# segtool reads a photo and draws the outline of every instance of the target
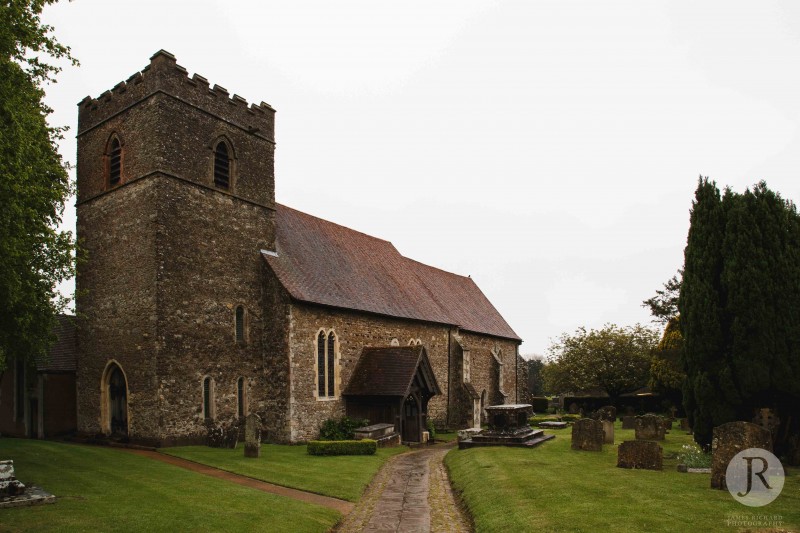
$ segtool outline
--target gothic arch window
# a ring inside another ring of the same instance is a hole
[[[228,190],[231,188],[233,169],[233,152],[232,148],[227,140],[223,138],[218,140],[214,145],[213,150],[213,183],[218,188]]]
[[[245,344],[246,334],[246,316],[245,309],[241,304],[235,308],[235,314],[234,318],[235,326],[235,341],[240,344]]]
[[[418,339],[410,339],[408,345],[411,346],[415,346],[422,345],[422,343],[421,339],[417,338]]]
[[[128,435],[128,387],[127,378],[119,363],[112,359],[107,364],[101,378],[101,421],[103,430],[106,434],[123,435]]]
[[[121,180],[122,166],[122,157],[123,155],[122,144],[117,134],[112,134],[107,144],[105,156],[106,162],[106,171],[107,183],[109,187],[113,187],[119,184]]]
[[[247,382],[244,377],[239,377],[237,381],[237,413],[239,418],[243,417],[247,415],[248,408],[247,395]]]
[[[316,336],[316,372],[317,384],[316,393],[317,399],[328,399],[335,398],[337,392],[336,388],[338,369],[338,340],[333,330],[326,331],[321,329]]]
[[[202,406],[203,418],[206,420],[211,420],[215,418],[214,380],[209,376],[204,376],[202,383],[202,398],[203,402]]]

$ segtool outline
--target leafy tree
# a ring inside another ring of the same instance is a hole
[[[544,367],[544,363],[541,359],[533,358],[527,361],[526,361],[528,373],[528,391],[531,396],[542,396],[543,392],[542,375],[542,368]]]
[[[682,404],[682,390],[686,375],[683,369],[682,360],[684,344],[680,329],[680,318],[676,316],[668,321],[661,340],[655,350],[651,361],[649,387],[655,392],[660,394],[674,406]]]
[[[68,48],[58,43],[51,34],[52,28],[40,22],[42,8],[54,0],[6,1],[0,8],[0,273],[0,372],[6,367],[8,355],[33,359],[47,355],[56,314],[67,302],[57,294],[57,284],[73,275],[74,241],[71,233],[57,231],[65,201],[71,192],[71,185],[56,146],[63,129],[49,127],[45,119],[51,111],[43,102],[43,85],[51,81],[60,68],[46,62],[46,58],[72,60]]]
[[[797,311],[797,303],[800,299],[800,219],[793,204],[784,200],[762,182],[740,195],[727,188],[721,196],[715,184],[706,178],[699,181],[692,208],[679,303],[681,328],[685,344],[684,361],[687,377],[684,393],[684,403],[698,443],[705,446],[710,445],[713,427],[734,420],[751,420],[755,409],[766,407],[776,409],[784,425],[778,434],[786,435],[797,430],[788,426],[797,423],[800,400],[800,315]],[[782,443],[776,442],[776,448],[781,449]]]
[[[670,279],[663,285],[663,290],[657,290],[656,295],[647,300],[643,301],[642,306],[650,309],[655,321],[666,325],[670,320],[678,315],[678,302],[681,284],[680,271]]]
[[[611,323],[598,330],[580,328],[572,335],[565,333],[549,347],[549,363],[543,370],[549,390],[561,392],[595,389],[602,389],[614,400],[622,394],[634,391],[647,383],[652,351],[657,342],[657,332],[640,325],[621,328]]]

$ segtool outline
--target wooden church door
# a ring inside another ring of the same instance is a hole
[[[421,442],[420,421],[420,412],[419,405],[416,399],[413,395],[409,395],[404,402],[403,411],[403,421],[402,440],[410,442]]]

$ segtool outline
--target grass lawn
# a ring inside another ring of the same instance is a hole
[[[435,442],[450,442],[457,439],[458,434],[457,431],[447,432],[440,432],[436,431]]]
[[[782,493],[775,501],[764,507],[747,507],[736,502],[728,492],[710,489],[710,474],[677,473],[677,454],[681,445],[692,442],[691,436],[674,428],[660,444],[664,449],[664,470],[660,472],[616,468],[617,445],[625,440],[634,440],[634,430],[622,430],[618,421],[615,425],[615,445],[605,445],[602,453],[570,450],[570,429],[547,431],[558,436],[534,449],[489,447],[449,452],[445,460],[453,482],[473,515],[478,532],[513,531],[625,532],[660,531],[725,531],[733,533],[746,530],[726,524],[726,520],[731,516],[750,518],[780,515],[784,530],[796,531],[800,525],[800,470],[789,468]]]
[[[351,501],[357,501],[372,478],[378,470],[389,457],[409,450],[405,446],[390,448],[379,448],[376,454],[371,456],[312,456],[307,454],[306,445],[285,445],[261,444],[261,457],[257,459],[243,457],[243,449],[241,444],[234,450],[194,446],[167,448],[161,450],[165,453],[272,483]]]
[[[341,515],[330,509],[242,487],[118,450],[100,447],[82,446],[35,440],[0,438],[0,459],[14,459],[16,475],[24,483],[37,485],[56,495],[58,500],[56,504],[0,510],[0,531],[285,531],[326,532],[337,522]]]

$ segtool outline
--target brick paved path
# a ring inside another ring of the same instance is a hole
[[[466,533],[471,531],[470,522],[455,500],[443,462],[444,456],[455,443],[437,445],[393,457],[382,467],[353,511],[346,516],[336,530],[340,533],[383,532],[411,533],[440,532]]]

